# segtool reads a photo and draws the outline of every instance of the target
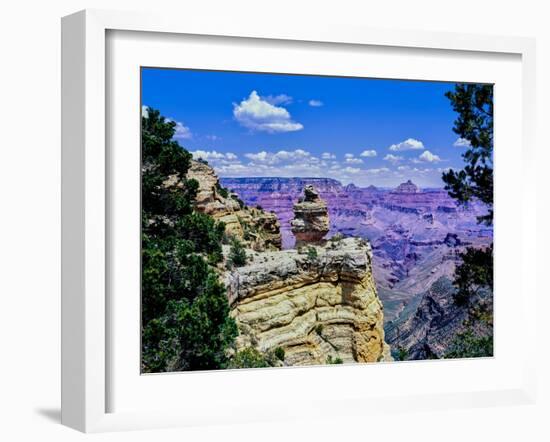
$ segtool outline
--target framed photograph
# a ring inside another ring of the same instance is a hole
[[[519,403],[534,401],[535,365],[535,324],[527,306],[536,303],[532,259],[535,242],[534,141],[534,43],[531,39],[328,27],[279,27],[234,21],[224,24],[102,11],[85,11],[63,18],[62,351],[62,422],[85,432],[343,415]]]

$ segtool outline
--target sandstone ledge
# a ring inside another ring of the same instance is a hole
[[[241,331],[236,347],[256,346],[260,351],[269,351],[281,346],[285,351],[285,365],[306,365],[326,363],[329,357],[340,358],[345,362],[373,362],[391,359],[388,345],[384,342],[383,319],[383,308],[377,294],[371,268],[372,253],[369,243],[359,238],[348,238],[337,241],[328,241],[324,245],[314,247],[316,254],[291,250],[254,254],[248,265],[227,273],[224,277],[233,314]]]

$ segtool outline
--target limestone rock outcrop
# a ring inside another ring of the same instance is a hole
[[[293,206],[294,218],[291,223],[291,228],[292,232],[296,238],[296,244],[299,246],[305,243],[319,243],[328,232],[330,227],[327,205],[325,201],[321,199],[316,189],[313,186],[309,185],[304,188],[304,196]]]
[[[344,362],[374,362],[391,360],[389,348],[384,339],[383,318],[383,307],[378,297],[371,266],[372,256],[370,243],[357,237],[328,241],[322,246],[309,246],[307,252],[301,253],[296,250],[287,250],[254,254],[246,265],[226,273],[225,282],[233,316],[239,328],[240,335],[237,339],[237,350],[252,346],[263,352],[271,351],[279,347],[285,351],[284,365],[304,365],[323,364],[339,358]]]
[[[213,169],[204,162],[192,160],[186,178],[196,180],[199,185],[195,205],[198,210],[211,216],[218,221],[224,222],[226,226],[225,230],[227,234],[236,237],[246,246],[257,251],[280,249],[281,245],[280,225],[276,213],[266,212],[261,209],[247,207],[238,198],[236,194],[231,193],[220,185],[219,180]]]

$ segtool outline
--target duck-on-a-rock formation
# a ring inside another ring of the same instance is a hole
[[[390,348],[384,339],[383,308],[377,293],[372,271],[372,251],[368,240],[352,237],[321,240],[329,229],[329,220],[326,205],[313,187],[306,188],[304,197],[294,207],[295,218],[291,224],[299,240],[298,249],[281,250],[281,240],[277,218],[274,214],[236,204],[236,195],[221,196],[219,181],[211,168],[205,164],[194,161],[188,178],[195,178],[199,183],[198,208],[226,222],[229,234],[241,239],[246,248],[247,264],[226,271],[220,266],[219,271],[226,287],[232,315],[238,324],[239,334],[236,341],[237,351],[251,346],[262,352],[269,352],[281,347],[284,351],[283,366],[324,364],[337,358],[345,362],[368,362],[391,361]],[[224,254],[226,261],[230,246],[224,246]]]
[[[296,245],[299,246],[309,243],[319,243],[322,239],[329,231],[330,227],[328,211],[326,202],[320,198],[319,194],[315,188],[311,185],[307,185],[304,189],[304,196],[293,206],[294,218],[291,222],[292,232],[296,239]]]

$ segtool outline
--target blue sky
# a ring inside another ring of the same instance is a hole
[[[163,115],[177,122],[175,139],[196,157],[207,159],[221,177],[264,176],[308,177],[319,176],[335,178],[346,184],[352,182],[360,186],[372,185],[390,187],[409,179],[424,187],[442,186],[441,173],[448,168],[463,168],[461,155],[469,142],[457,138],[451,128],[456,117],[444,93],[454,88],[452,83],[271,74],[142,68],[142,105],[160,110]]]

